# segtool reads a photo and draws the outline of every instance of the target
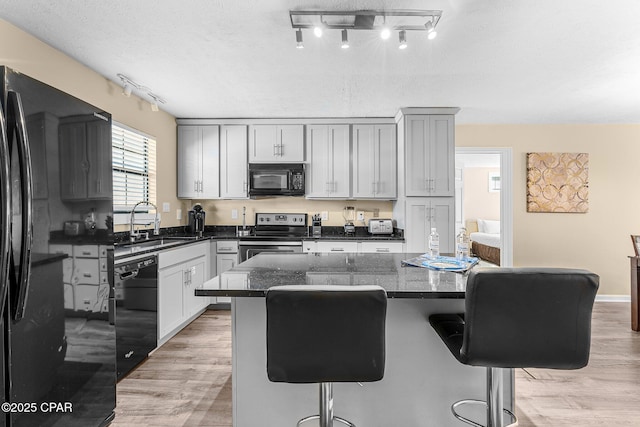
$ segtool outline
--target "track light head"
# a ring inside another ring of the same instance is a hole
[[[407,48],[406,36],[406,32],[405,30],[401,30],[399,33],[399,49],[401,49],[402,50]]]
[[[346,29],[343,29],[342,32],[342,39],[341,48],[344,49],[348,49],[349,47],[348,34]]]
[[[436,33],[435,28],[432,21],[428,21],[425,25],[426,30],[428,34],[428,36],[427,36],[429,40],[433,40],[437,35],[437,31]]]
[[[151,111],[156,112],[160,111],[159,110],[158,104],[156,100],[155,99],[150,103],[151,105]]]
[[[302,30],[300,29],[299,28],[296,32],[296,48],[301,49],[305,48],[304,47],[303,42]]]
[[[122,94],[127,97],[130,97],[132,92],[132,87],[129,83],[125,83],[124,85]]]

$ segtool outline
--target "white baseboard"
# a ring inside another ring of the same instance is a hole
[[[600,302],[619,302],[628,303],[631,301],[631,297],[628,295],[597,295],[595,299],[595,301]]]

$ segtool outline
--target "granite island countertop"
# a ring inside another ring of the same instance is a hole
[[[450,298],[463,299],[465,294],[466,275],[447,271],[436,271],[418,267],[402,266],[402,261],[421,255],[414,253],[311,253],[307,254],[287,253],[261,253],[204,283],[202,288],[195,291],[195,296],[264,297],[266,290],[273,286],[299,284],[378,285],[385,289],[389,298],[410,298],[414,299],[433,298]]]

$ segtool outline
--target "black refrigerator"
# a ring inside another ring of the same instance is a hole
[[[114,417],[116,375],[115,334],[113,292],[113,265],[111,123],[111,114],[7,67],[0,66],[0,195],[2,207],[0,222],[0,319],[2,393],[0,427],[86,427],[108,425]]]

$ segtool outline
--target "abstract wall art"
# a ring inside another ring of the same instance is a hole
[[[550,212],[583,213],[588,212],[589,180],[589,153],[548,153],[527,153],[527,212]]]

